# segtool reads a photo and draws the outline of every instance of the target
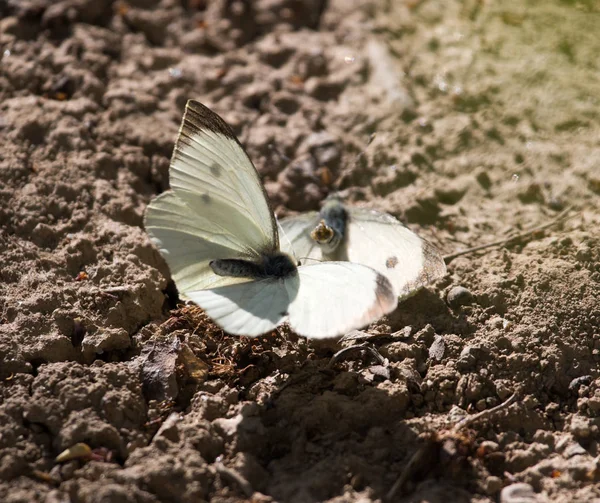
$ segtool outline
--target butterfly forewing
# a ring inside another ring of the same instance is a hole
[[[406,297],[427,284],[444,276],[447,270],[443,258],[434,246],[421,238],[390,215],[360,208],[349,208],[349,218],[345,246],[346,260],[368,265],[386,276],[391,282],[399,297]]]
[[[278,238],[274,217],[268,203],[264,189],[257,171],[230,127],[216,114],[200,103],[190,100],[187,105],[171,162],[170,173],[170,184],[175,194],[187,204],[193,212],[204,216],[216,225],[223,227],[236,236],[250,254],[258,255],[263,252],[276,250],[278,246]]]

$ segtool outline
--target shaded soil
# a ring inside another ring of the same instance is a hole
[[[249,2],[186,0],[9,0],[0,3],[0,495],[4,502],[317,502],[420,501],[499,501],[502,488],[523,482],[526,501],[599,502],[600,378],[600,88],[598,23],[600,15],[596,2],[555,0],[545,2],[276,0]],[[197,98],[230,122],[257,166],[278,216],[317,208],[325,195],[338,190],[348,202],[391,212],[448,254],[548,222],[567,206],[573,206],[572,219],[527,239],[454,259],[444,280],[404,302],[395,313],[370,327],[367,343],[387,360],[379,366],[365,350],[327,366],[333,353],[358,341],[308,342],[283,329],[255,340],[225,336],[198,308],[178,306],[165,264],[141,227],[147,201],[168,187],[168,163],[186,99]],[[464,416],[493,408],[518,390],[516,403],[456,432],[451,429]],[[58,463],[57,455],[84,442],[92,451]],[[523,501],[504,490],[501,502]],[[408,480],[393,487],[403,472]]]

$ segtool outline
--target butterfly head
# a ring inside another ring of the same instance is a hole
[[[330,243],[334,237],[335,231],[331,227],[326,224],[325,220],[321,219],[315,228],[311,232],[311,238],[316,242],[321,245],[325,245]]]
[[[321,219],[310,234],[311,238],[322,248],[325,253],[331,253],[337,248],[342,238],[339,232],[326,223],[324,219]]]

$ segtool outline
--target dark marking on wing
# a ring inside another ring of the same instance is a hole
[[[391,283],[388,278],[380,274],[377,274],[376,279],[376,287],[375,291],[376,303],[370,308],[369,313],[378,307],[381,311],[382,314],[388,313],[397,302],[397,297]]]
[[[218,178],[221,177],[222,172],[222,168],[220,165],[216,164],[212,164],[209,169],[212,175]]]
[[[205,193],[200,196],[202,200],[205,204],[210,204],[211,200],[211,198],[209,194],[207,193]]]
[[[398,258],[395,256],[392,256],[388,257],[385,264],[387,269],[392,269],[396,267],[397,264],[398,266]]]
[[[186,107],[186,112],[184,116],[184,123],[182,128],[182,132],[197,134],[203,130],[208,130],[226,137],[239,144],[238,140],[230,126],[218,115],[207,107],[195,100],[188,100]]]
[[[443,257],[434,245],[425,240],[421,240],[422,266],[416,278],[416,279],[406,284],[401,292],[399,292],[399,297],[403,299],[411,296],[423,287],[445,276],[447,269]]]

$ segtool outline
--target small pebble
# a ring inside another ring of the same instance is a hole
[[[452,309],[456,309],[464,306],[472,304],[474,300],[473,294],[467,289],[461,286],[455,286],[450,289],[447,294],[446,299],[447,303]]]
[[[577,393],[580,387],[582,386],[586,386],[590,384],[592,380],[592,376],[590,375],[586,375],[575,378],[571,381],[568,388],[570,392]]]
[[[502,488],[502,478],[495,476],[488,476],[485,482],[485,490],[488,495],[493,495],[499,492]]]
[[[430,346],[429,351],[429,357],[434,360],[438,361],[438,362],[442,360],[445,352],[445,344],[444,340],[442,336],[436,334],[434,337],[434,343]]]
[[[567,459],[572,457],[582,455],[584,456],[589,454],[583,446],[576,442],[570,444],[565,448],[563,452],[563,456]]]
[[[503,488],[500,494],[500,503],[533,503],[539,501],[531,485],[524,483],[515,483]]]

